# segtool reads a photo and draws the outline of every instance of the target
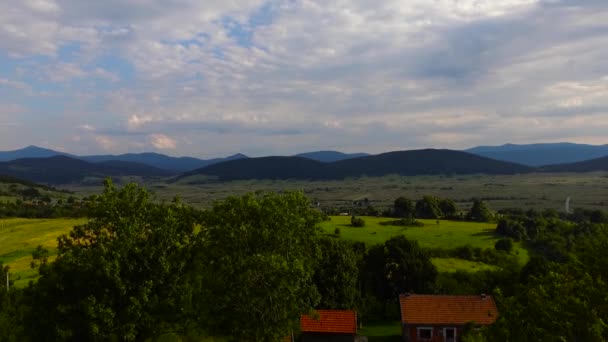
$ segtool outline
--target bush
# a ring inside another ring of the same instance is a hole
[[[352,216],[351,219],[351,223],[352,227],[364,227],[365,225],[365,221],[361,218],[357,218],[359,217]]]
[[[512,239],[507,238],[503,238],[503,239],[498,240],[495,245],[495,249],[498,250],[504,251],[508,253],[509,253],[512,251],[513,247],[513,243]]]
[[[340,228],[335,228],[334,233],[336,235],[340,235],[341,231]]]

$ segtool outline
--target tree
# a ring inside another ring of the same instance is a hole
[[[183,321],[181,297],[187,293],[185,282],[189,261],[189,244],[192,238],[195,224],[191,210],[176,203],[169,205],[154,203],[146,191],[132,183],[119,190],[107,179],[104,193],[91,203],[91,217],[88,223],[76,227],[67,235],[58,238],[58,257],[53,263],[42,262],[40,266],[40,279],[28,289],[32,308],[29,314],[27,330],[32,334],[32,340],[120,340],[125,341],[142,340],[158,335],[165,329],[171,330]],[[38,255],[44,259],[44,253],[37,251]]]
[[[441,199],[439,202],[439,207],[441,211],[444,218],[454,218],[457,216],[458,210],[454,201],[450,199]]]
[[[352,216],[351,219],[351,226],[354,227],[363,227],[365,226],[365,222],[362,218],[354,216]]]
[[[476,199],[467,215],[467,219],[471,221],[482,222],[489,222],[492,218],[492,214],[491,212],[483,201]]]
[[[416,218],[435,219],[439,218],[443,215],[439,206],[439,201],[437,197],[431,196],[425,196],[416,202]]]
[[[415,206],[414,202],[404,197],[398,197],[394,202],[394,216],[399,218],[410,219],[414,218],[415,212]]]
[[[300,315],[313,309],[319,301],[319,295],[313,280],[318,253],[318,223],[321,219],[320,213],[313,209],[304,195],[300,193],[268,194],[248,194],[242,197],[231,197],[215,204],[211,210],[205,213],[203,220],[204,226],[196,243],[197,261],[194,273],[196,288],[192,302],[200,316],[199,325],[214,336],[222,336],[234,341],[275,341],[289,334],[292,329],[297,327]]]
[[[313,279],[320,294],[321,298],[317,308],[328,309],[354,309],[359,298],[357,258],[351,246],[342,240],[326,237],[320,239],[319,244],[320,250],[319,259]]]
[[[388,240],[382,245],[376,245],[370,249],[365,259],[365,267],[364,276],[367,290],[376,297],[383,300],[395,300],[399,294],[408,292],[419,293],[425,293],[432,289],[437,274],[437,270],[426,253],[420,247],[417,242],[408,240],[403,236],[397,236]]]

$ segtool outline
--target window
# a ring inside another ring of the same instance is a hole
[[[433,335],[433,329],[430,327],[420,327],[418,328],[417,329],[417,335],[418,339],[424,340],[428,339],[428,340],[432,339]]]

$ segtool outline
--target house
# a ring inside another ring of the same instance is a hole
[[[457,342],[462,334],[464,325],[471,322],[478,326],[489,325],[495,322],[498,316],[498,311],[493,297],[485,295],[469,296],[425,295],[405,294],[400,296],[402,334],[405,341],[412,342]]]
[[[355,341],[357,332],[357,317],[355,311],[343,310],[317,310],[314,315],[302,315],[300,319],[301,336],[300,341],[305,342],[351,342]]]

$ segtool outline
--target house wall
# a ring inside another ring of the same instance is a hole
[[[443,328],[456,328],[456,341],[460,341],[460,337],[462,333],[463,327],[462,325],[403,325],[402,327],[403,337],[404,341],[409,342],[446,342],[446,341],[443,335]],[[433,339],[418,339],[417,334],[417,327],[433,327]]]
[[[354,342],[355,336],[348,334],[332,334],[326,333],[328,334],[316,333],[303,333],[298,341],[303,342]]]

